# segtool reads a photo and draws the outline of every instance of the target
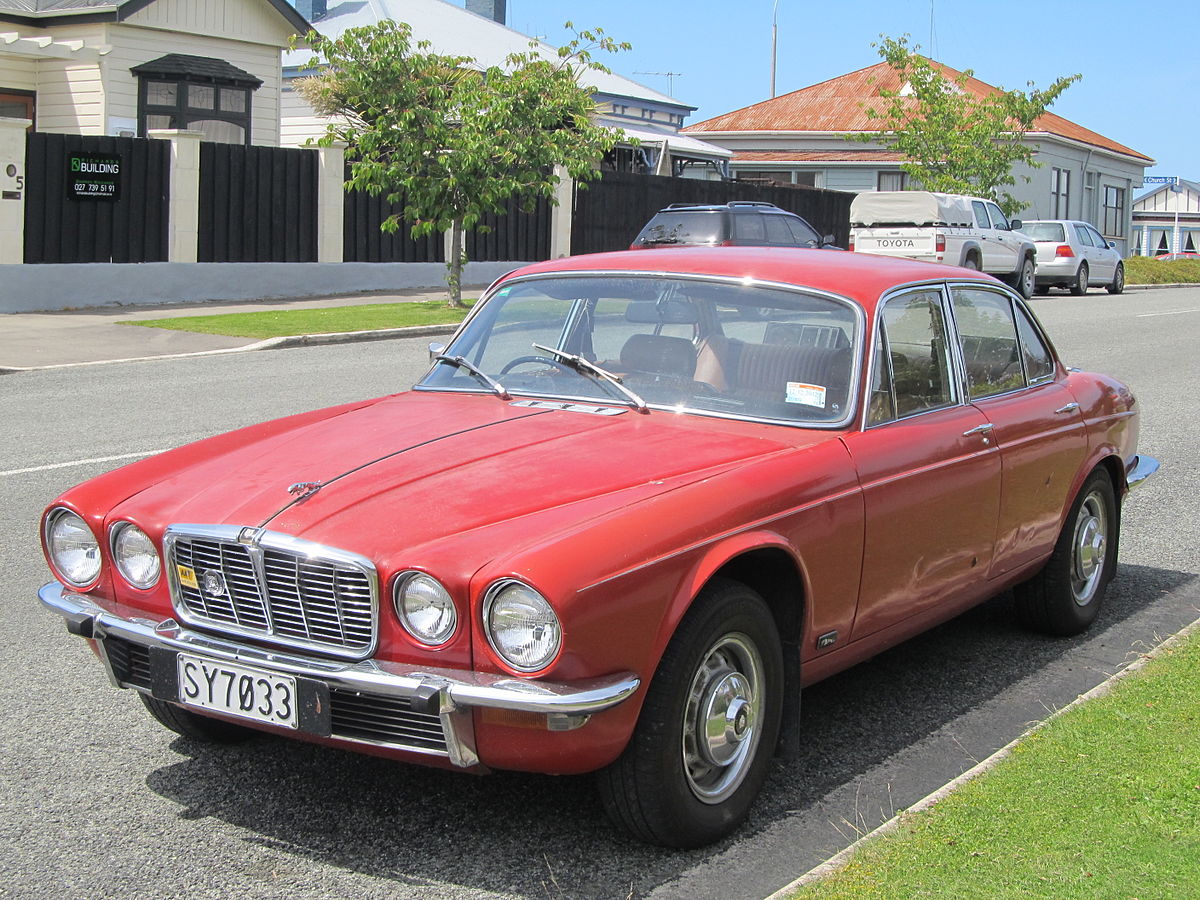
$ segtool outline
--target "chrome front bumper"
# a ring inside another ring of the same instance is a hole
[[[116,638],[138,646],[200,655],[216,661],[230,661],[320,682],[335,690],[407,700],[417,711],[439,716],[446,737],[446,755],[455,766],[470,767],[479,763],[470,711],[473,706],[545,715],[549,731],[563,731],[582,726],[589,716],[619,704],[636,693],[641,681],[630,672],[584,681],[567,683],[526,680],[504,675],[366,660],[354,663],[308,657],[247,645],[191,630],[172,619],[160,621],[118,614],[54,581],[39,590],[40,602],[63,617],[71,633],[95,640],[111,681],[123,688],[104,645],[107,638]],[[382,742],[386,746],[428,753],[402,744]]]
[[[1142,484],[1159,470],[1160,464],[1156,458],[1143,455],[1136,455],[1126,463],[1126,480],[1127,488],[1131,491]]]

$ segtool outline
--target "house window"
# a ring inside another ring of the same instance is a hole
[[[139,78],[139,134],[145,136],[151,129],[186,129],[203,133],[204,139],[213,142],[249,145],[251,141],[251,95],[263,82],[249,73],[221,60],[177,54],[170,54],[152,62],[141,64],[130,69]]]
[[[878,173],[877,188],[880,191],[895,191],[906,190],[909,185],[909,177],[907,173],[902,171],[882,171]]]
[[[1060,219],[1065,219],[1069,217],[1069,204],[1070,170],[1052,167],[1050,174],[1051,178],[1051,218]]]
[[[0,88],[0,117],[13,118],[23,118],[35,121],[36,103],[34,93]],[[28,130],[35,130],[32,125]]]
[[[1103,225],[1102,232],[1107,237],[1123,237],[1125,233],[1125,189],[1112,186],[1105,186],[1103,190],[1103,202],[1102,211]]]

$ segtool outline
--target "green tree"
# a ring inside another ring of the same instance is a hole
[[[882,34],[878,53],[899,76],[900,90],[881,89],[879,107],[862,104],[867,116],[882,125],[882,135],[867,132],[848,136],[851,141],[870,142],[879,140],[904,156],[901,167],[926,190],[980,195],[995,200],[1009,216],[1019,211],[1023,205],[1002,188],[1016,184],[1013,169],[1018,162],[1037,168],[1033,148],[1023,140],[1035,122],[1070,85],[1082,77],[1078,74],[1059,78],[1046,90],[1037,90],[1030,81],[1028,92],[998,89],[977,97],[967,87],[973,72],[969,68],[951,79],[944,67],[918,54],[919,45],[909,46],[908,35],[893,39]]]
[[[508,56],[504,65],[482,68],[470,57],[431,54],[429,42],[413,42],[409,25],[388,20],[375,25],[350,29],[335,39],[311,31],[305,39],[316,55],[312,63],[320,73],[303,81],[299,88],[317,112],[333,118],[319,144],[346,143],[352,171],[346,189],[363,190],[404,206],[382,224],[382,230],[395,233],[402,218],[410,224],[413,238],[452,231],[448,278],[452,306],[461,306],[462,231],[475,228],[486,213],[501,211],[512,196],[525,206],[538,197],[553,198],[558,166],[579,182],[597,177],[599,160],[621,139],[623,133],[594,124],[594,88],[586,84],[589,73],[608,70],[591,58],[594,50],[613,52],[630,48],[609,38],[601,29],[574,31],[575,38],[550,59],[531,41],[529,51]]]

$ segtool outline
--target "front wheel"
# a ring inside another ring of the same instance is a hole
[[[1123,264],[1119,263],[1116,268],[1113,280],[1110,284],[1106,286],[1106,290],[1111,294],[1116,295],[1123,293],[1125,286],[1125,274]]]
[[[704,589],[670,641],[650,686],[634,733],[623,755],[597,776],[600,794],[609,818],[639,839],[664,846],[686,848],[702,846],[729,834],[744,820],[765,779],[780,729],[784,682],[781,644],[772,614],[759,594],[740,583],[718,579]]]
[[[1026,300],[1033,296],[1035,284],[1035,262],[1027,255],[1023,260],[1019,270],[1013,277],[1011,284]]]
[[[1071,294],[1075,296],[1080,296],[1086,294],[1089,284],[1089,269],[1087,263],[1085,262],[1080,265],[1070,289]]]
[[[1119,510],[1112,481],[1104,470],[1098,468],[1087,479],[1073,504],[1064,524],[1052,555],[1040,573],[1014,589],[1018,619],[1028,628],[1060,636],[1071,636],[1085,631],[1098,616],[1107,585],[1115,570],[1119,532]]]

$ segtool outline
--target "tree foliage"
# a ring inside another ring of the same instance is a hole
[[[901,86],[899,90],[882,89],[880,107],[863,105],[867,116],[881,124],[884,134],[864,133],[849,136],[852,141],[871,142],[880,140],[905,156],[901,167],[926,190],[980,195],[996,200],[1008,216],[1019,211],[1023,205],[1002,188],[1016,184],[1012,169],[1019,163],[1036,168],[1040,165],[1034,158],[1034,149],[1023,139],[1039,116],[1081,75],[1060,77],[1046,90],[1037,90],[1031,81],[1028,92],[999,90],[977,97],[968,90],[967,83],[974,73],[968,69],[952,79],[943,67],[919,54],[919,45],[909,46],[908,37],[892,38],[882,35],[878,53],[898,75]]]
[[[596,177],[599,160],[622,138],[621,132],[594,124],[594,89],[586,81],[591,72],[608,70],[592,58],[593,52],[630,49],[598,29],[577,31],[567,22],[576,37],[551,57],[534,41],[528,51],[509,55],[502,66],[481,67],[471,57],[433,54],[427,41],[414,42],[408,24],[386,20],[377,24],[348,30],[335,39],[311,31],[305,39],[315,53],[312,64],[320,73],[302,81],[299,88],[317,112],[332,118],[319,144],[345,143],[352,170],[346,188],[384,195],[389,203],[402,203],[402,211],[383,221],[382,230],[395,233],[402,219],[410,223],[413,238],[452,230],[454,248],[448,263],[452,305],[460,305],[461,231],[478,227],[484,214],[502,211],[513,196],[524,206],[539,197],[553,198],[557,166],[581,182]]]

